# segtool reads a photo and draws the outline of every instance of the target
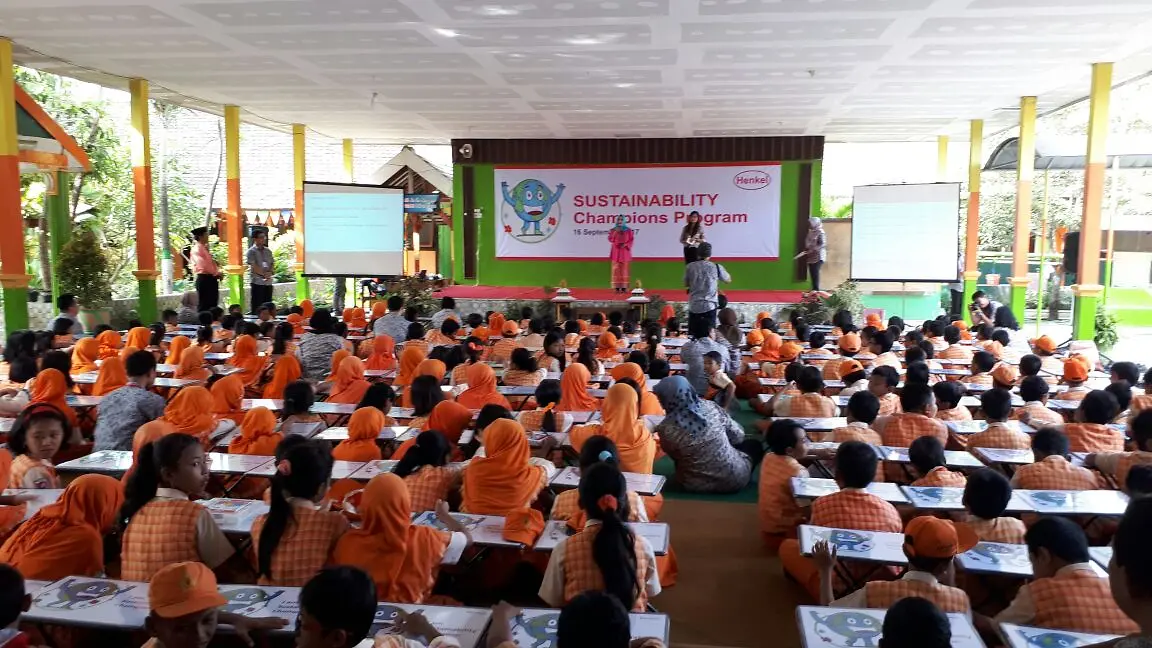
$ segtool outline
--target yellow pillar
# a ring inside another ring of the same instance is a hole
[[[134,273],[139,284],[138,314],[144,323],[159,321],[156,280],[159,275],[156,268],[156,258],[150,141],[149,83],[142,79],[131,79],[129,85],[131,100],[131,157],[134,191],[134,209],[136,232],[135,242],[138,268]]]
[[[227,185],[227,211],[225,224],[228,250],[228,262],[225,268],[229,292],[230,303],[244,305],[244,291],[243,278],[245,270],[242,248],[240,166],[240,107],[233,105],[227,105],[224,110],[225,126],[225,152]]]
[[[965,242],[964,285],[964,299],[968,300],[976,289],[978,280],[981,274],[978,268],[978,247],[980,184],[983,160],[982,155],[983,120],[970,120],[970,145],[968,167],[968,181],[969,195],[967,207],[967,218]],[[971,314],[965,315],[971,324]]]
[[[345,182],[350,183],[354,183],[354,166],[353,143],[353,139],[344,139],[342,142],[343,156],[343,166],[345,174]]]
[[[942,182],[946,181],[947,175],[948,151],[949,143],[949,137],[944,135],[937,136],[937,167],[936,182]]]
[[[1026,294],[1028,283],[1028,251],[1031,230],[1032,190],[1034,175],[1036,107],[1037,99],[1033,95],[1020,98],[1020,123],[1018,141],[1018,158],[1014,240],[1010,282],[1010,307],[1019,322],[1023,322],[1025,314]]]
[[[302,124],[293,124],[293,155],[295,210],[294,227],[294,235],[296,259],[295,267],[296,279],[296,294],[298,303],[306,299],[310,299],[310,288],[307,278],[303,275],[304,263],[304,221],[305,217],[304,194],[304,186],[306,171],[306,126]]]
[[[6,333],[28,328],[29,324],[27,300],[27,289],[31,278],[26,272],[25,260],[23,219],[21,207],[21,195],[13,67],[12,42],[0,37],[0,282],[2,286]]]
[[[1073,321],[1073,337],[1078,340],[1089,340],[1095,337],[1095,313],[1103,288],[1100,282],[1101,216],[1107,159],[1106,152],[1106,140],[1109,123],[1109,108],[1113,63],[1095,63],[1092,68],[1086,161],[1082,219],[1079,240],[1079,262],[1076,270],[1076,280],[1072,288],[1074,296]]]

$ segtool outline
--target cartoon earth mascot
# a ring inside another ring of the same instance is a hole
[[[562,183],[557,185],[555,193],[539,180],[533,179],[525,179],[509,190],[508,182],[501,182],[501,188],[505,202],[511,207],[518,218],[522,221],[521,236],[545,236],[541,231],[540,223],[548,216],[550,211],[560,198],[565,187]],[[534,231],[529,233],[530,226]]]

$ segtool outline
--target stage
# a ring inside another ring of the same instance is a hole
[[[437,297],[451,297],[458,300],[482,300],[527,301],[541,300],[547,298],[542,287],[468,285],[454,285],[436,291]],[[743,290],[725,290],[721,285],[721,290],[731,303],[791,304],[799,301],[802,295],[801,291]],[[577,302],[622,302],[629,297],[630,293],[618,294],[610,288],[581,288],[569,287]],[[684,289],[654,289],[645,289],[649,295],[660,295],[666,302],[686,302],[686,294]]]

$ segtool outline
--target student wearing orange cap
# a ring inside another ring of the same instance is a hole
[[[256,630],[275,630],[287,625],[287,621],[280,618],[253,618],[221,611],[220,608],[230,602],[219,592],[215,574],[203,564],[198,562],[179,562],[165,566],[156,572],[149,583],[148,599],[150,612],[145,621],[145,628],[152,637],[142,648],[200,648],[211,643],[219,623],[231,625],[238,637],[248,645],[253,645],[249,633]]]
[[[1059,395],[1061,400],[1083,400],[1088,393],[1092,390],[1085,385],[1089,375],[1090,367],[1088,359],[1079,355],[1072,355],[1063,362],[1063,383],[1067,385],[1067,389]]]
[[[865,318],[865,326],[870,326],[875,328],[880,329],[884,328],[883,321],[880,315],[876,313],[869,313]]]
[[[512,321],[507,321],[503,325],[500,331],[502,337],[491,347],[488,357],[489,362],[507,364],[513,351],[518,347],[518,340],[520,333],[520,329],[516,322]]]
[[[904,531],[903,551],[909,562],[909,570],[897,581],[872,581],[847,596],[834,600],[832,572],[836,564],[836,548],[822,539],[813,546],[813,556],[820,571],[820,601],[822,605],[844,608],[873,608],[886,609],[898,600],[910,597],[924,598],[932,602],[945,612],[963,613],[971,620],[971,605],[967,594],[962,590],[951,586],[953,558],[977,545],[979,540],[974,531],[965,525],[929,516],[921,516],[910,521]]]
[[[1009,390],[1015,388],[1019,380],[1019,373],[1015,366],[1003,362],[996,365],[991,372],[991,375],[994,387]]]
[[[1041,359],[1041,373],[1053,376],[1061,376],[1063,372],[1063,363],[1061,359],[1055,356],[1057,346],[1053,339],[1045,334],[1037,338],[1030,339],[1029,342],[1033,353]]]
[[[863,346],[860,337],[857,333],[845,333],[838,338],[837,345],[841,358],[834,357],[826,362],[823,369],[823,375],[826,380],[836,380],[840,379],[839,370],[839,364],[846,358],[852,358],[858,354]]]

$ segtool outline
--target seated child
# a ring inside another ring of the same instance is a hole
[[[876,368],[884,366],[890,367],[899,371],[902,365],[900,358],[891,350],[895,338],[888,331],[879,331],[873,335],[869,349],[872,354],[876,356],[872,361],[872,366]]]
[[[616,596],[606,592],[588,591],[577,595],[561,610],[551,645],[555,648],[573,647],[618,648],[664,648],[664,644],[656,638],[643,638],[633,639],[630,627],[630,616],[627,609]],[[488,630],[487,648],[517,648],[518,644],[513,639],[512,628],[521,611],[504,601],[493,608],[492,620]]]
[[[725,360],[719,351],[710,351],[704,354],[703,363],[704,371],[708,378],[708,388],[704,398],[714,401],[723,408],[727,408],[734,399],[736,386],[723,370]]]
[[[0,648],[27,648],[31,645],[29,641],[29,636],[22,632],[18,628],[21,612],[27,612],[30,608],[32,599],[31,595],[26,593],[24,580],[19,571],[6,564],[0,564]]]
[[[601,435],[595,435],[586,440],[580,449],[579,466],[581,473],[587,473],[593,466],[604,463],[619,467],[619,451],[614,441],[608,437]],[[549,519],[566,521],[569,527],[575,530],[583,530],[587,522],[587,518],[579,503],[579,488],[562,491],[554,499]],[[645,522],[649,521],[643,498],[630,489],[628,493],[629,513],[629,522]]]
[[[1147,540],[1152,532],[1152,504],[1149,500],[1141,499],[1130,504],[1113,538],[1113,558],[1109,569],[1111,594],[1119,610],[1128,618],[1136,621],[1139,626],[1138,634],[1097,644],[1091,648],[1141,648],[1147,645],[1152,633],[1152,625],[1149,621],[1149,611],[1152,607],[1152,563],[1147,548]]]
[[[1015,488],[1030,490],[1093,490],[1097,488],[1097,480],[1092,471],[1072,464],[1069,460],[1069,445],[1067,437],[1055,428],[1042,428],[1032,436],[1031,447],[1034,457],[1034,463],[1020,466],[1013,475],[1011,485]]]
[[[1124,434],[1107,426],[1119,412],[1119,406],[1114,395],[1102,390],[1094,390],[1084,397],[1073,416],[1075,422],[1062,425],[1051,426],[1062,430],[1068,438],[1071,451],[1076,452],[1101,453],[1112,452],[1119,453],[1124,451]],[[1029,423],[1030,419],[1022,416],[1021,421]]]
[[[449,461],[453,450],[452,446],[441,432],[434,429],[422,432],[415,438],[415,443],[403,456],[392,472],[404,480],[410,494],[412,513],[418,513],[433,510],[438,501],[448,501],[450,492],[458,490],[462,478],[460,465],[450,465]],[[470,412],[465,412],[471,420]]]
[[[1129,424],[1128,431],[1134,449],[1130,452],[1101,452],[1090,454],[1085,458],[1085,467],[1098,469],[1103,474],[1112,478],[1121,486],[1126,483],[1127,473],[1136,465],[1152,465],[1152,410],[1140,412]]]
[[[769,547],[775,550],[786,537],[794,537],[796,527],[803,522],[807,511],[796,503],[791,484],[791,478],[808,476],[808,470],[800,463],[808,454],[806,434],[801,426],[789,419],[774,420],[764,436],[768,450],[763,459],[760,467],[758,503],[762,532]]]
[[[996,358],[990,353],[986,351],[978,351],[973,354],[970,371],[971,375],[965,376],[960,379],[960,382],[967,384],[983,385],[992,386],[993,380],[990,373],[996,364]]]
[[[819,567],[821,578],[820,605],[844,608],[874,608],[885,609],[900,600],[912,596],[927,599],[946,612],[963,613],[971,617],[971,605],[967,594],[962,590],[952,586],[952,565],[954,557],[973,548],[979,541],[974,531],[964,525],[930,516],[923,516],[912,519],[905,530],[903,550],[909,562],[908,569],[900,579],[895,581],[871,581],[859,589],[834,601],[832,574],[836,563],[836,552],[823,540],[817,541],[813,548],[813,557]]]
[[[902,448],[908,448],[914,440],[923,436],[935,436],[943,444],[947,443],[949,434],[946,425],[941,421],[930,416],[933,403],[933,391],[927,384],[915,383],[905,385],[898,398],[902,411],[885,416],[881,415],[873,426],[880,434],[886,446]],[[872,380],[876,381],[875,374],[883,368],[874,370]],[[881,399],[881,412],[883,412],[883,399]]]
[[[669,376],[670,374],[670,366],[667,360],[659,359],[650,360],[649,368],[647,373],[648,377],[654,380],[660,380]]]
[[[51,404],[34,402],[23,409],[16,419],[8,436],[7,446],[13,457],[7,488],[40,489],[56,489],[61,487],[52,458],[63,448],[67,447],[66,438],[71,429],[71,424],[67,416]]]
[[[170,309],[163,309],[161,316],[161,321],[164,326],[166,332],[174,332],[179,330],[178,315],[177,311]]]
[[[1011,416],[1012,420],[1021,420],[1027,418],[1032,426],[1053,425],[1063,424],[1063,418],[1056,412],[1047,407],[1049,397],[1050,385],[1042,378],[1035,375],[1023,377],[1019,385],[1019,392],[1021,399],[1025,402],[1024,406],[1014,410]]]
[[[1111,383],[1103,390],[1113,395],[1117,400],[1119,412],[1110,423],[1122,425],[1126,423],[1130,417],[1130,405],[1132,398],[1132,389],[1130,384],[1125,381]]]
[[[1143,375],[1143,393],[1134,395],[1130,403],[1130,417],[1134,417],[1140,412],[1146,409],[1152,409],[1152,367]]]
[[[823,395],[824,382],[819,369],[811,366],[801,366],[796,377],[796,385],[801,394],[781,399],[773,406],[773,415],[779,417],[818,418],[834,417],[838,414],[839,408],[835,400]]]
[[[881,436],[870,427],[878,415],[880,403],[876,396],[867,390],[853,393],[847,403],[847,426],[833,429],[831,441],[839,443],[850,441],[858,441],[872,445],[881,445]]]
[[[914,596],[909,596],[894,603],[888,610],[885,616],[882,628],[882,635],[879,641],[879,648],[950,648],[952,644],[951,624],[947,615],[929,600]]]
[[[935,418],[945,421],[965,421],[972,420],[972,415],[968,408],[960,405],[961,400],[966,394],[966,388],[961,384],[955,381],[942,381],[931,386],[935,397],[937,409]]]
[[[867,374],[859,361],[851,358],[847,358],[839,361],[837,377],[846,385],[839,391],[839,395],[848,397],[858,392],[869,390],[869,382]]]
[[[1025,539],[1035,578],[1021,587],[1012,603],[995,617],[996,623],[1008,623],[1089,633],[1126,634],[1139,631],[1139,626],[1123,612],[1111,595],[1109,579],[1098,576],[1090,561],[1087,538],[1081,527],[1067,518],[1051,516],[1039,519],[1027,532]]]
[[[879,415],[884,416],[901,412],[900,397],[894,392],[901,381],[897,369],[882,366],[874,369],[869,377],[868,390],[880,400],[880,408]]]
[[[1131,500],[1139,499],[1147,497],[1152,494],[1152,465],[1134,465],[1129,471],[1126,479],[1124,483],[1124,490],[1129,496]]]
[[[1012,394],[1005,389],[993,388],[981,394],[981,407],[987,423],[986,429],[967,438],[967,448],[1029,449],[1031,441],[1028,435],[1007,423],[1011,410]]]
[[[1012,365],[1001,362],[996,365],[991,372],[993,386],[1000,389],[1011,390],[1016,386],[1019,380],[1019,374],[1016,368]]]
[[[961,340],[961,332],[958,327],[949,325],[943,328],[943,337],[948,346],[937,354],[937,358],[951,360],[959,360],[972,359],[974,354],[971,346],[960,344]]]
[[[931,385],[933,377],[929,366],[924,361],[909,361],[905,373],[905,384],[911,384],[913,383],[925,385]]]
[[[911,485],[918,487],[956,487],[963,488],[968,481],[962,472],[952,471],[947,468],[943,445],[938,438],[931,436],[924,436],[913,441],[909,448],[909,460],[916,479]]]
[[[1016,544],[1024,542],[1025,525],[1020,519],[1002,516],[1012,496],[1012,487],[1007,478],[992,468],[983,468],[972,473],[968,478],[963,497],[963,504],[968,514],[966,522],[977,534],[982,541]]]
[[[1087,359],[1079,355],[1072,355],[1064,360],[1062,376],[1067,389],[1059,395],[1061,400],[1082,400],[1091,390],[1086,384],[1091,368]]]

